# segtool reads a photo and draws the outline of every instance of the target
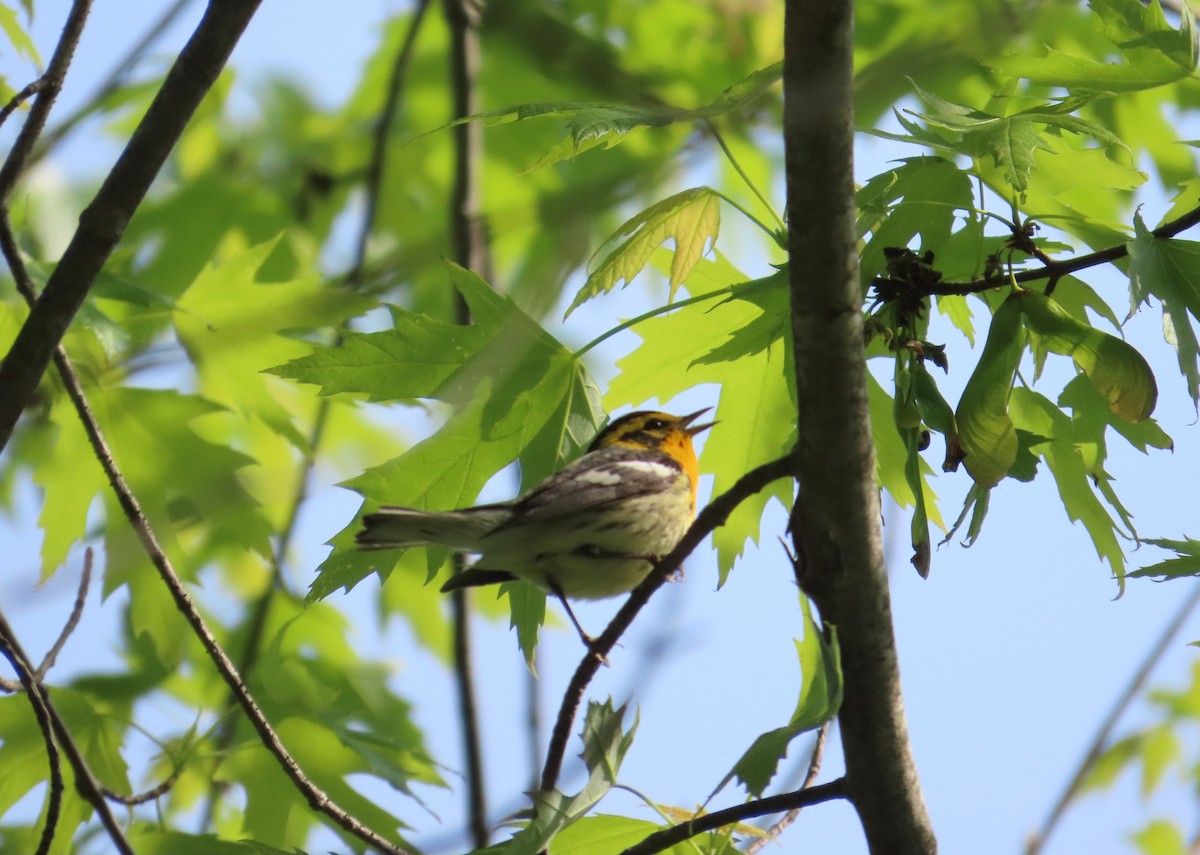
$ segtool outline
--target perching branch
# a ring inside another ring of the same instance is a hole
[[[702,815],[688,821],[651,834],[635,845],[624,850],[620,855],[653,855],[699,834],[743,821],[747,819],[800,808],[835,799],[847,797],[844,777],[831,782],[787,793],[763,798],[722,810]]]
[[[817,605],[823,622],[837,627],[844,681],[844,701],[838,713],[846,770],[845,788],[857,811],[872,855],[932,855],[937,845],[919,785],[906,728],[882,540],[880,500],[868,402],[857,248],[855,190],[853,174],[853,0],[787,0],[784,27],[783,124],[787,189],[789,272],[799,431],[794,473],[801,485],[791,519],[799,583]]]
[[[0,646],[16,665],[19,661],[18,674],[26,691],[45,714],[53,733],[53,739],[67,758],[73,769],[75,789],[93,807],[115,848],[122,855],[135,855],[132,849],[103,796],[100,786],[61,717],[52,703],[47,688],[32,679],[32,670],[27,657],[6,617],[0,611]]]
[[[91,204],[80,214],[80,224],[38,300],[0,366],[0,449],[5,447],[65,333],[130,220],[200,102],[212,86],[261,0],[211,0],[204,17],[167,75],[160,90]],[[25,157],[16,146],[4,168],[0,168],[0,201],[11,190]]]
[[[793,456],[789,454],[759,466],[744,475],[727,491],[714,499],[702,510],[674,549],[658,561],[644,580],[634,590],[579,664],[565,692],[552,733],[542,774],[541,790],[552,791],[557,783],[574,719],[587,687],[607,655],[654,593],[710,533],[723,524],[740,503],[775,481],[790,475],[794,467]]]
[[[156,800],[167,793],[175,783],[184,770],[184,766],[180,765],[165,779],[154,787],[144,792],[131,795],[122,795],[104,786],[101,791],[108,800],[127,807],[132,807]]]

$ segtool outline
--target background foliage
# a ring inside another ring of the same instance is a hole
[[[308,485],[338,481],[366,501],[444,508],[469,504],[515,459],[522,483],[533,483],[584,447],[608,411],[695,396],[718,407],[700,464],[714,495],[790,447],[797,432],[781,219],[780,71],[782,4],[492,2],[481,20],[482,220],[487,224],[490,270],[454,267],[448,208],[455,180],[447,22],[437,7],[387,16],[368,49],[350,95],[329,105],[285,77],[248,82],[227,69],[195,117],[64,342],[114,456],[164,547],[268,718],[311,779],[365,825],[402,846],[438,825],[414,804],[463,787],[416,716],[423,690],[353,644],[346,592],[370,579],[374,617],[404,625],[419,651],[450,666],[451,623],[434,583],[445,555],[417,553],[386,559],[352,550],[353,509],[324,524],[333,550],[319,563],[296,547],[298,522],[313,511]],[[1190,13],[1127,1],[939,4],[863,0],[858,11],[856,112],[873,172],[860,175],[859,225],[878,476],[917,569],[939,573],[939,539],[1014,538],[988,518],[994,495],[1020,504],[1020,482],[1052,481],[1062,505],[1043,524],[1081,523],[1117,595],[1129,576],[1195,576],[1196,542],[1155,526],[1155,507],[1129,507],[1109,470],[1110,444],[1161,455],[1174,441],[1153,417],[1157,398],[1200,401],[1198,246],[1180,221],[1200,207],[1194,149],[1196,38]],[[1,464],[7,510],[37,516],[42,582],[82,560],[78,544],[92,544],[116,634],[97,642],[119,651],[119,669],[46,678],[95,775],[119,795],[170,786],[125,816],[136,851],[289,851],[330,835],[241,716],[124,518],[59,381],[48,374]],[[1153,693],[1150,726],[1115,737],[1080,779],[1080,793],[1139,775],[1142,793],[1194,787],[1198,671],[1188,684]],[[836,664],[795,606],[804,688],[785,726],[728,734],[729,801],[765,792],[789,743],[836,708]],[[44,824],[45,750],[23,695],[0,696],[2,851],[33,852]],[[39,287],[56,264],[69,218],[91,197],[93,177],[53,184],[56,148],[48,148],[9,208],[22,255]],[[660,815],[594,816],[565,827],[544,805],[510,848],[532,852],[561,829],[554,851],[617,851],[689,812],[649,794]],[[561,797],[572,821],[612,788],[626,752],[654,751],[634,738],[634,713],[598,702],[589,710],[582,792]],[[792,487],[779,482],[746,502],[712,538],[721,584],[747,566],[743,552],[782,533],[769,500],[790,504]],[[166,69],[145,58],[115,88],[88,104],[82,132],[124,140],[145,111]],[[22,88],[49,49],[26,37],[30,15],[61,16],[54,3],[0,11],[0,27],[21,64],[7,73],[7,94]],[[522,587],[475,603],[490,618],[512,618],[525,660],[535,667],[541,596]],[[107,842],[82,798],[68,784],[53,851],[106,851]],[[1195,848],[1196,816],[1138,816],[1132,846],[1154,854]],[[1122,338],[1122,324],[1137,312],[1161,319],[1177,374],[1142,356],[1160,344]],[[0,345],[7,349],[28,312],[8,279],[0,285]],[[1175,558],[1129,563],[1141,528]],[[1105,272],[1069,260],[1124,247]],[[403,56],[394,124],[378,130]],[[529,788],[524,770],[504,776],[504,795]],[[690,791],[699,804],[721,777]],[[456,294],[475,320],[462,326]],[[698,845],[728,849],[728,836]]]

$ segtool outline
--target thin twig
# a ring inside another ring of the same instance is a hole
[[[36,681],[42,681],[49,670],[55,663],[59,654],[78,625],[84,608],[90,584],[93,560],[93,551],[89,546],[85,551],[82,573],[76,598],[67,621],[58,637],[46,654],[34,674]]]
[[[1125,688],[1118,697],[1096,733],[1070,781],[1054,804],[1040,830],[1029,839],[1025,848],[1025,855],[1039,855],[1069,804],[1107,746],[1113,730],[1128,707],[1138,695],[1155,667],[1192,612],[1200,602],[1200,583],[1196,583],[1192,591],[1155,641]]]
[[[475,849],[486,847],[489,835],[486,811],[486,795],[478,707],[474,686],[474,673],[471,654],[470,611],[466,589],[459,589],[451,593],[451,619],[453,638],[454,673],[457,690],[466,768],[467,799],[471,834]],[[454,556],[456,563],[463,560],[458,556]]]
[[[92,96],[60,122],[47,130],[39,139],[30,156],[29,165],[36,164],[81,122],[86,118],[110,95],[120,86],[126,76],[142,59],[149,49],[167,29],[172,26],[192,0],[176,0],[147,30],[144,34],[117,63],[107,77],[96,88]]]
[[[76,0],[72,4],[57,45],[41,81],[35,100],[13,146],[0,169],[0,203],[6,202],[24,171],[31,152],[44,127],[50,111],[60,91],[91,8],[91,0]]]
[[[47,81],[45,77],[39,77],[12,96],[6,105],[0,109],[0,126],[16,110],[26,101],[41,90],[47,85]]]
[[[704,508],[673,550],[658,561],[647,576],[632,593],[579,664],[565,692],[549,743],[541,781],[542,791],[552,791],[557,783],[574,719],[587,687],[607,655],[653,594],[682,563],[707,535],[724,523],[736,507],[748,497],[759,492],[772,482],[791,475],[793,456],[789,454],[755,468],[741,477],[729,490],[714,499]]]
[[[472,840],[476,849],[486,847],[489,839],[482,740],[471,658],[469,597],[464,589],[452,593],[451,618],[454,641],[454,671],[458,695],[464,757],[466,761],[467,811]],[[454,127],[454,176],[449,202],[449,227],[454,260],[490,282],[490,252],[486,232],[478,215],[482,166],[482,128],[478,123],[468,122]],[[452,118],[457,120],[477,113],[479,99],[476,82],[481,62],[478,27],[484,0],[443,0],[444,11],[450,33],[449,71],[452,99]],[[470,323],[470,311],[461,295],[455,292],[457,322]],[[463,558],[455,555],[456,570],[463,570]]]
[[[803,807],[797,806],[789,810],[767,830],[764,836],[752,840],[744,850],[745,855],[754,855],[775,839],[798,818]],[[823,758],[823,751],[832,721],[826,721],[818,731],[813,748],[807,773],[799,789],[803,791],[813,786],[819,773]]]
[[[161,783],[146,791],[131,795],[123,795],[103,786],[101,791],[108,800],[128,807],[132,807],[156,800],[168,792],[178,779],[184,770],[182,763],[165,779]]]
[[[327,426],[330,404],[329,398],[320,398],[308,440],[308,449],[301,463],[297,478],[296,490],[289,504],[289,514],[273,551],[270,582],[252,606],[246,626],[246,639],[237,665],[243,679],[248,679],[258,660],[267,618],[276,595],[284,590],[283,567],[295,533],[301,509],[307,497],[309,481],[316,454]],[[224,716],[213,738],[214,769],[231,745],[236,734],[236,719]],[[210,782],[199,826],[201,833],[210,827],[219,794],[224,787],[215,775]],[[236,697],[230,694],[225,707],[236,707]]]
[[[966,295],[988,291],[1008,282],[1026,283],[1046,279],[1053,284],[1063,277],[1081,270],[1116,261],[1129,255],[1129,241],[1087,254],[1059,260],[1050,260],[1041,267],[1024,270],[1002,280],[989,276],[979,276],[964,282],[940,282],[926,283],[919,291],[926,296]],[[1183,215],[1152,230],[1150,234],[1157,239],[1171,238],[1191,227],[1200,223],[1200,205]],[[875,282],[904,285],[885,278],[879,278]]]
[[[696,835],[752,818],[800,808],[847,796],[844,777],[824,784],[752,801],[726,809],[702,815],[683,823],[651,834],[637,844],[624,850],[620,855],[654,855]]]
[[[46,748],[49,767],[49,783],[46,810],[46,821],[35,855],[46,855],[52,845],[59,819],[64,788],[59,753],[54,738],[50,714],[38,680],[29,663],[18,651],[13,639],[6,633],[0,635],[0,653],[9,661],[18,677],[18,682],[28,696]]]
[[[431,0],[418,0],[411,17],[409,26],[392,67],[386,96],[374,129],[371,154],[365,178],[366,201],[362,226],[359,232],[354,264],[346,276],[346,283],[353,287],[360,285],[365,267],[369,240],[373,232],[383,188],[383,178],[388,146],[404,85],[416,44],[416,38]]]
[[[50,698],[48,689],[42,684],[22,678],[23,685],[31,697],[37,696],[52,728],[54,738],[71,765],[74,773],[74,784],[77,791],[95,810],[110,839],[120,855],[135,855],[122,829],[112,813],[101,791],[100,786],[61,717]],[[22,664],[22,669],[32,675],[32,670],[29,661],[6,617],[0,611],[0,645],[11,651]]]
[[[60,344],[55,350],[55,364],[68,396],[74,406],[96,457],[105,473],[122,509],[175,602],[258,734],[261,742],[276,759],[296,788],[306,799],[311,808],[325,815],[342,829],[384,852],[399,855],[404,851],[366,826],[339,806],[307,777],[284,746],[246,687],[236,667],[210,631],[161,546],[130,487],[116,464],[76,374]],[[0,248],[23,295],[32,294],[33,286],[16,247],[6,212],[0,206]]]

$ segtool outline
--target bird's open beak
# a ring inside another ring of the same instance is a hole
[[[695,436],[712,427],[717,424],[716,420],[697,425],[688,427],[687,432],[690,436]],[[713,408],[708,407],[683,417],[681,420],[686,427],[693,421]]]

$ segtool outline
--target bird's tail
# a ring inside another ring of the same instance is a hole
[[[360,549],[384,549],[436,545],[462,552],[478,551],[481,538],[507,519],[511,512],[507,508],[498,505],[443,512],[433,512],[397,507],[385,507],[363,517],[364,528],[357,533],[356,542]]]

